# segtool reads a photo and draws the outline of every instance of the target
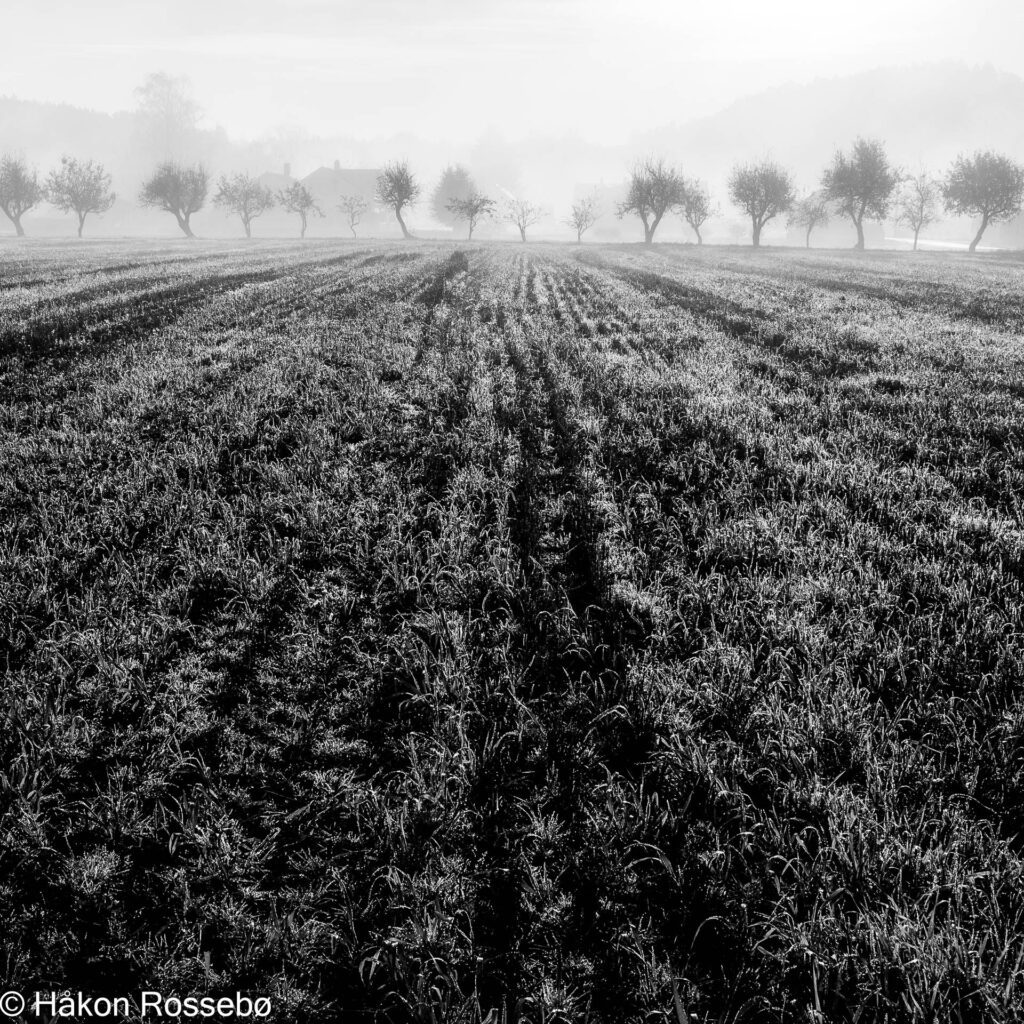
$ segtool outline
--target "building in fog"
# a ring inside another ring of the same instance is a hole
[[[323,209],[336,208],[342,196],[358,196],[364,199],[371,208],[371,213],[375,203],[376,181],[382,170],[376,168],[344,168],[337,159],[331,167],[322,166],[303,178],[302,182],[316,198]]]
[[[323,217],[311,216],[306,237],[351,236],[346,215],[338,209],[343,196],[358,196],[365,201],[367,208],[356,230],[360,236],[378,236],[391,233],[394,218],[388,212],[379,209],[375,199],[376,181],[381,172],[378,168],[344,168],[336,159],[332,167],[322,166],[301,178],[293,176],[291,165],[285,162],[281,171],[267,171],[259,176],[260,182],[277,194],[297,181],[304,185],[314,197]],[[296,233],[297,218],[277,208],[260,220],[265,234],[284,235]]]

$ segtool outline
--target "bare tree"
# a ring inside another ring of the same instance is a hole
[[[617,215],[620,219],[627,214],[634,214],[640,217],[644,228],[645,244],[652,244],[656,230],[665,214],[683,201],[684,179],[679,172],[665,163],[663,159],[649,158],[633,167],[626,200],[618,205]]]
[[[867,219],[882,220],[887,215],[893,193],[901,179],[900,171],[889,164],[883,144],[879,141],[857,138],[849,156],[840,151],[835,152],[832,166],[825,171],[822,177],[822,185],[828,198],[836,204],[837,211],[852,220],[857,232],[856,249],[864,249],[863,220]]]
[[[796,202],[791,211],[787,221],[788,226],[797,226],[803,228],[805,232],[805,246],[810,249],[810,240],[812,232],[819,227],[824,227],[829,224],[831,215],[830,204],[826,195],[820,190],[806,195]]]
[[[451,199],[447,205],[448,211],[459,221],[466,221],[468,225],[468,240],[472,239],[473,231],[479,221],[493,215],[495,207],[495,201],[478,193],[474,193],[463,199],[459,198]]]
[[[979,228],[969,247],[970,252],[975,251],[985,231],[990,224],[1017,216],[1024,203],[1024,167],[1004,155],[988,151],[976,153],[973,157],[959,156],[948,173],[942,187],[945,209],[950,213],[981,218]]]
[[[919,235],[922,229],[938,220],[938,203],[940,196],[940,185],[927,172],[923,171],[918,174],[907,178],[897,196],[896,209],[896,222],[910,227],[914,232],[913,251],[917,251]]]
[[[238,215],[242,223],[247,238],[251,238],[251,224],[254,219],[274,207],[276,201],[273,192],[256,179],[241,172],[230,177],[223,176],[219,179],[217,192],[214,197],[214,204]]]
[[[503,212],[503,219],[515,225],[519,231],[523,243],[527,241],[526,233],[528,228],[539,222],[545,214],[545,210],[525,199],[508,199],[504,205]]]
[[[82,161],[66,156],[61,159],[61,168],[52,171],[47,178],[44,191],[48,202],[65,213],[74,212],[78,218],[77,235],[82,237],[85,220],[90,213],[100,215],[111,209],[116,197],[110,188],[111,178],[102,165],[91,161]]]
[[[209,186],[208,171],[201,165],[185,167],[170,161],[160,164],[155,172],[143,185],[138,201],[143,206],[161,209],[174,215],[180,228],[187,237],[194,237],[190,225],[190,217],[204,206]]]
[[[579,200],[572,205],[570,216],[566,221],[567,225],[575,229],[577,233],[577,243],[581,243],[583,234],[590,229],[600,216],[599,200],[596,194],[592,194]]]
[[[421,194],[422,187],[413,174],[406,160],[386,164],[377,179],[376,194],[378,201],[394,210],[404,238],[408,239],[413,237],[409,231],[402,216],[402,211],[405,207],[414,205]]]
[[[703,242],[701,229],[708,219],[717,214],[717,210],[714,206],[709,192],[704,183],[697,179],[684,179],[682,198],[677,207],[680,214],[686,222],[695,232],[698,246]]]
[[[156,156],[163,160],[181,159],[183,149],[196,130],[201,112],[199,105],[191,96],[189,80],[185,77],[171,75],[165,72],[156,72],[148,75],[142,85],[134,89],[143,130]]]
[[[734,204],[750,217],[752,226],[752,242],[754,247],[758,247],[764,226],[772,219],[791,208],[795,198],[793,181],[790,173],[779,165],[769,160],[764,160],[759,163],[738,165],[733,169],[729,181],[729,192]]]
[[[453,227],[464,218],[455,214],[449,204],[454,200],[466,200],[479,192],[468,170],[461,165],[451,165],[444,170],[431,196],[431,212],[440,223]]]
[[[277,193],[277,200],[287,212],[299,215],[301,224],[300,237],[305,238],[309,215],[324,216],[314,197],[307,187],[300,182],[296,181]]]
[[[30,170],[24,160],[6,154],[0,161],[0,208],[13,224],[18,237],[24,237],[25,233],[20,218],[43,199],[44,193],[34,170]]]
[[[357,195],[343,195],[338,208],[346,215],[347,221],[353,237],[357,237],[356,228],[369,207],[364,197]]]

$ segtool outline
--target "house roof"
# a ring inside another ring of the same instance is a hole
[[[286,188],[296,180],[291,177],[282,173],[276,172],[265,172],[257,178],[261,184],[274,191]]]
[[[345,194],[361,195],[367,198],[372,198],[376,187],[377,176],[382,172],[378,169],[362,168],[336,168],[320,167],[301,180],[314,193],[336,199]]]

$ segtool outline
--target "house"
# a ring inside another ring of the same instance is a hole
[[[320,167],[303,178],[302,182],[314,197],[327,219],[331,234],[348,234],[348,225],[338,208],[343,196],[358,196],[366,202],[367,210],[363,215],[358,230],[360,234],[377,234],[386,225],[390,227],[394,216],[388,211],[380,209],[375,197],[377,178],[383,172],[375,168],[344,168],[337,159],[331,167]],[[344,221],[340,226],[336,221],[339,217]]]
[[[387,232],[394,220],[389,211],[379,209],[375,199],[376,182],[381,170],[372,168],[344,168],[337,159],[332,167],[321,167],[301,178],[293,177],[291,165],[285,162],[280,172],[268,171],[259,176],[259,182],[277,194],[298,181],[310,191],[324,217],[311,216],[308,227],[308,236],[348,236],[350,232],[346,216],[338,209],[342,196],[358,195],[368,204],[357,229],[359,235],[373,235]],[[289,235],[294,233],[293,217],[278,209],[264,216],[259,225],[267,234]]]
[[[288,187],[294,180],[291,175],[291,165],[286,162],[283,166],[283,173],[267,171],[260,175],[258,179],[260,183],[275,193]]]
[[[375,193],[377,177],[382,173],[380,169],[366,169],[342,168],[339,160],[330,168],[323,166],[304,177],[302,182],[316,198],[323,208],[336,207],[343,195],[359,195],[371,206],[375,203]]]

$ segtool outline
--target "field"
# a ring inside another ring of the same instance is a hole
[[[356,243],[28,246],[0,249],[0,657],[5,725],[0,741],[0,963],[8,988],[272,994],[275,1020],[433,1022],[1007,1022],[1024,1020],[1024,267],[1019,258],[773,250]]]

